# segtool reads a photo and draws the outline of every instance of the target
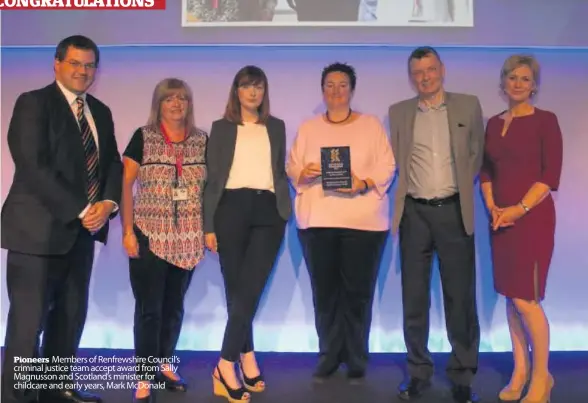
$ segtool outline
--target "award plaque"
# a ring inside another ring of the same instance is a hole
[[[321,147],[321,160],[322,182],[323,190],[348,189],[352,188],[352,181],[350,161],[350,148],[347,146],[342,146],[338,147]]]

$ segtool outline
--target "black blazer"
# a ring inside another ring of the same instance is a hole
[[[217,207],[225,188],[233,161],[238,127],[236,123],[224,119],[213,122],[207,146],[207,182],[204,190],[203,201],[204,223],[204,233],[214,233],[214,217]],[[270,141],[272,161],[272,168],[275,192],[277,200],[277,208],[281,217],[287,221],[291,213],[291,203],[288,180],[285,170],[286,140],[285,124],[283,120],[270,116],[267,121],[266,125]]]
[[[64,94],[55,82],[43,88],[21,94],[16,101],[8,132],[8,144],[15,167],[13,181],[1,213],[2,234],[1,239],[2,248],[29,254],[65,254],[72,248],[79,232],[83,227],[78,217],[88,204],[87,187],[87,172],[81,133],[75,117]],[[100,200],[111,200],[120,205],[122,181],[122,165],[114,133],[114,125],[110,109],[97,99],[87,94],[86,99],[98,132],[100,195]],[[108,223],[94,237],[97,241],[107,243]]]

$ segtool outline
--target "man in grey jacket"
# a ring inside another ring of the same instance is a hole
[[[407,351],[407,362],[410,379],[399,386],[399,397],[406,401],[418,397],[429,386],[433,371],[433,362],[428,348],[431,268],[433,252],[437,253],[443,290],[447,332],[452,351],[447,367],[447,374],[453,385],[453,397],[457,403],[477,402],[478,398],[471,390],[471,382],[477,370],[480,334],[476,303],[476,295],[474,237],[474,182],[481,167],[484,142],[484,127],[481,106],[476,96],[446,92],[443,88],[445,68],[436,50],[428,46],[413,50],[408,61],[409,76],[419,96],[392,105],[389,110],[391,138],[399,172],[393,223],[393,232],[399,231],[401,264],[404,335]]]

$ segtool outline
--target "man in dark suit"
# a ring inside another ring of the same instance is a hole
[[[482,164],[484,137],[483,116],[478,98],[472,95],[446,92],[443,88],[445,69],[437,52],[428,46],[413,50],[408,62],[409,74],[418,96],[392,105],[389,110],[391,138],[399,169],[393,225],[394,232],[399,231],[401,266],[404,331],[410,380],[400,385],[399,397],[404,400],[410,400],[419,396],[430,383],[433,372],[433,362],[428,348],[431,268],[433,252],[438,254],[448,336],[452,351],[447,367],[447,374],[453,385],[453,397],[457,403],[477,402],[478,398],[471,390],[471,382],[477,370],[480,333],[476,304],[476,287],[474,243],[474,183]]]
[[[31,371],[15,371],[15,365],[25,364],[46,365],[57,364],[56,359],[67,360],[61,375],[70,375],[69,365],[76,355],[86,318],[95,240],[106,244],[109,220],[117,214],[121,191],[122,166],[114,134],[114,124],[109,108],[86,92],[93,82],[99,62],[99,50],[94,42],[84,36],[73,36],[65,39],[57,45],[54,62],[55,82],[43,88],[21,94],[16,101],[8,132],[8,144],[15,167],[14,179],[1,213],[2,248],[7,249],[7,285],[10,304],[7,323],[2,383],[2,403],[25,402],[35,399],[35,391],[17,387],[16,382]],[[39,400],[44,403],[79,402],[100,402],[100,397],[73,389],[73,382],[62,380],[47,381],[48,387],[39,393]],[[50,383],[63,385],[63,389],[49,391]],[[43,345],[39,346],[39,336],[43,332]],[[32,384],[42,383],[33,378]]]

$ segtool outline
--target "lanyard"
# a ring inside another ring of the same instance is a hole
[[[162,124],[160,128],[163,135],[165,141],[167,145],[171,148],[172,152],[174,152],[176,159],[176,172],[179,179],[182,175],[183,163],[183,156],[179,152],[175,152],[175,149],[163,125]]]

